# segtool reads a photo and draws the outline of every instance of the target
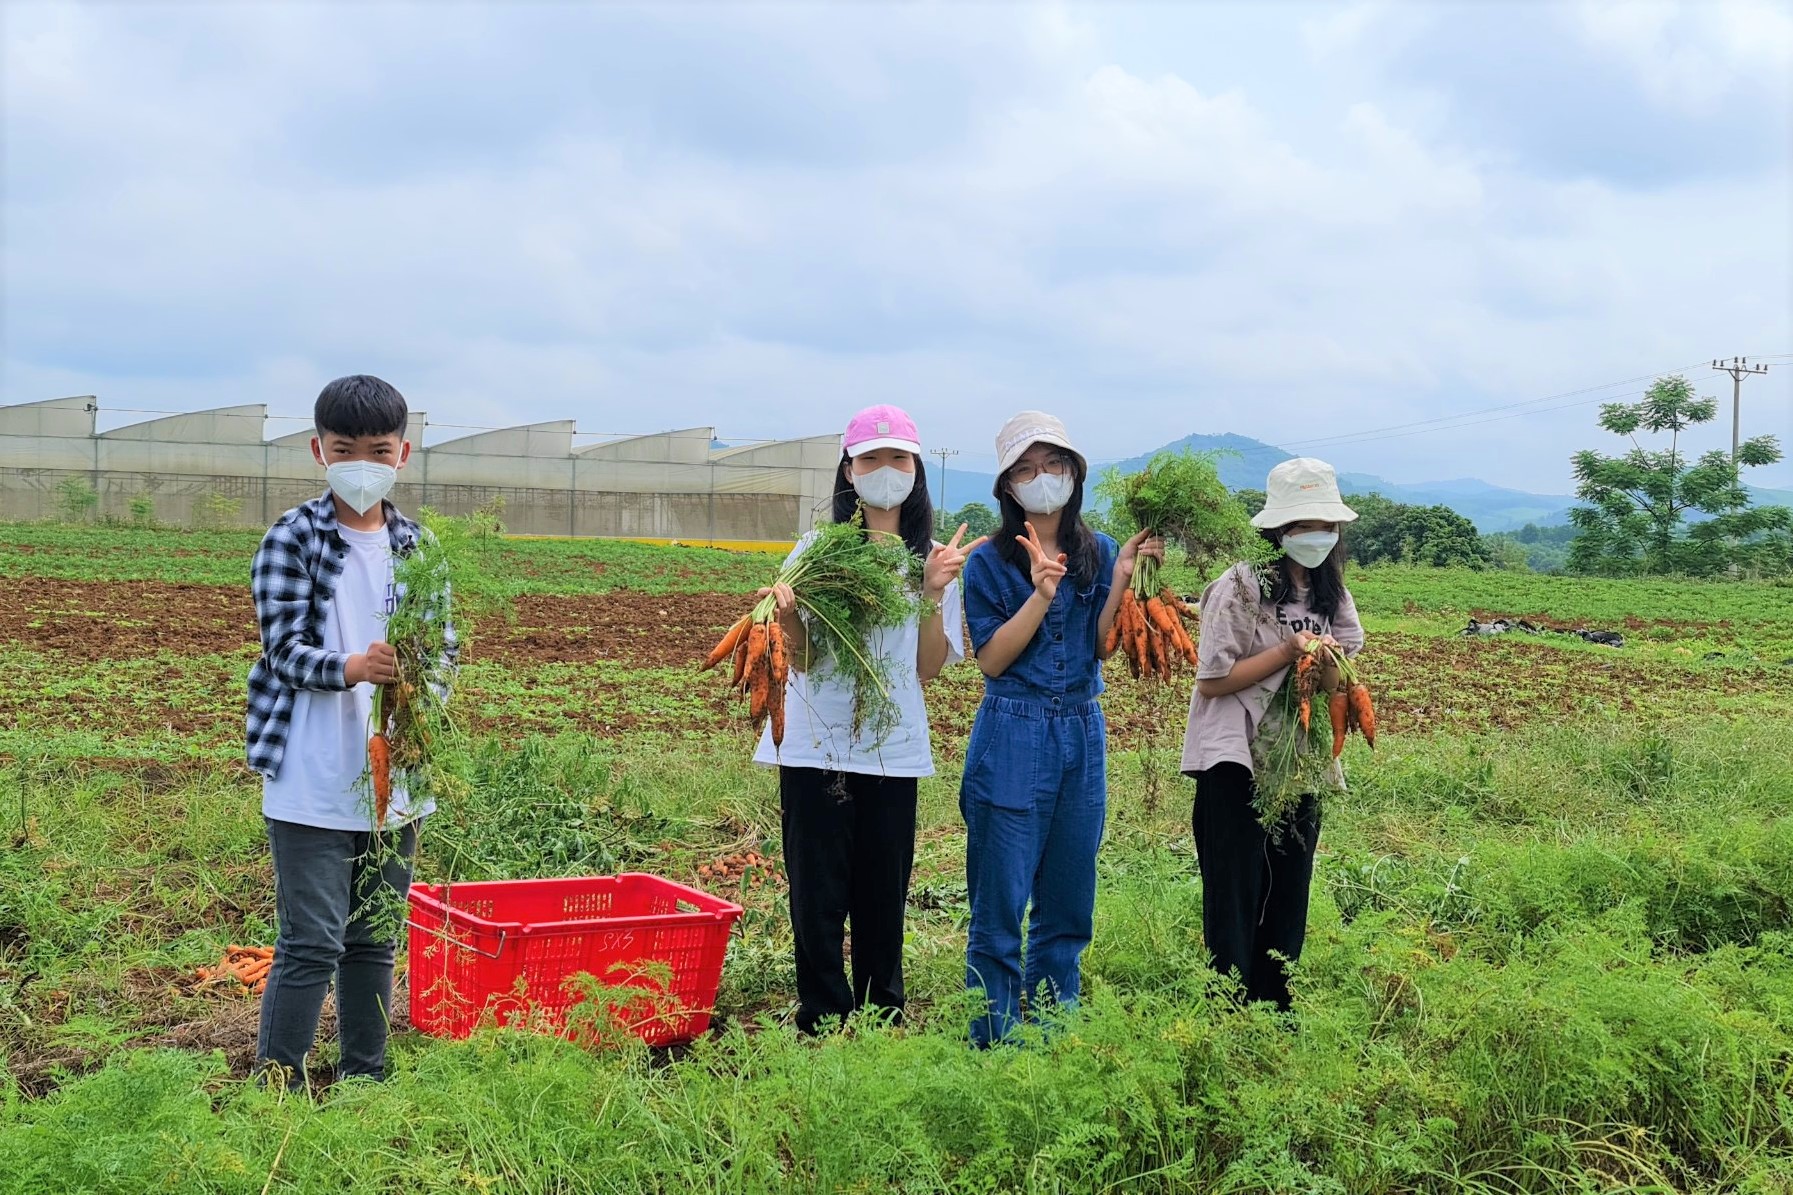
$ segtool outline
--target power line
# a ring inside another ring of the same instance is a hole
[[[1715,358],[1711,363],[1713,370],[1730,374],[1734,382],[1731,457],[1734,474],[1738,472],[1738,460],[1740,436],[1740,402],[1741,382],[1745,377],[1766,375],[1770,366],[1760,363],[1751,366],[1746,357],[1735,357],[1727,364]]]
[[[960,455],[957,449],[936,448],[928,451],[928,455],[939,456],[941,463],[940,500],[940,509],[943,518],[945,512],[949,510],[946,499],[947,491],[948,458]]]
[[[1460,412],[1450,415],[1294,441],[1284,441],[1266,447],[1284,449],[1353,445],[1479,426],[1494,422],[1640,396],[1646,392],[1604,393],[1616,387],[1645,381],[1698,368],[1703,362],[1689,364],[1534,399]],[[1134,458],[1130,457],[1088,458],[1090,465],[1116,463]],[[1556,400],[1592,393],[1595,397],[1564,403]],[[1757,360],[1773,360],[1777,357],[1793,358],[1793,354],[1774,354]],[[972,454],[982,459],[994,459],[992,454]],[[1478,414],[1492,417],[1478,419]],[[1557,403],[1552,406],[1539,406],[1547,403]]]
[[[1516,417],[1583,405],[1590,401],[1605,401],[1609,396],[1532,411],[1520,409],[1611,389],[1697,368],[1701,363],[1696,363],[1653,372],[1596,386],[1585,387],[1526,401],[1504,404],[1421,420],[1283,443],[1280,447],[1289,448],[1343,442],[1367,442],[1383,432],[1406,432],[1410,429],[1449,430],[1459,421],[1497,412],[1514,411]],[[1466,426],[1476,426],[1492,420],[1479,420]]]

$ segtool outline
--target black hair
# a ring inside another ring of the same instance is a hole
[[[351,375],[329,382],[319,394],[314,409],[314,426],[319,436],[330,434],[354,438],[368,436],[403,435],[407,427],[408,409],[405,398],[390,384],[372,375]]]
[[[1095,583],[1100,567],[1100,552],[1096,536],[1080,517],[1088,468],[1079,455],[1067,452],[1066,457],[1071,460],[1076,483],[1069,501],[1059,512],[1058,548],[1067,556],[1068,575],[1079,588],[1087,588]],[[999,505],[1001,525],[995,539],[995,547],[1001,559],[1031,577],[1032,559],[1018,541],[1025,533],[1029,516],[1011,492],[1003,474],[996,479],[993,494]]]
[[[1346,544],[1341,524],[1338,541],[1326,559],[1319,566],[1307,569],[1309,594],[1308,607],[1311,612],[1329,619],[1336,616],[1346,591],[1343,568],[1346,555]],[[1295,590],[1290,558],[1285,554],[1276,559],[1272,567],[1274,579],[1269,600],[1278,604],[1289,601]],[[1260,530],[1261,537],[1280,549],[1283,535],[1289,525],[1277,528]]]
[[[925,466],[920,454],[913,454],[915,482],[911,492],[899,508],[899,534],[913,554],[925,561],[933,548],[935,515],[927,482]],[[850,521],[859,510],[860,501],[850,473],[851,458],[843,451],[837,474],[831,514],[832,521],[838,523]]]

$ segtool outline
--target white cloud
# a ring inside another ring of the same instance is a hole
[[[1732,0],[1693,4],[1653,0],[1584,0],[1575,7],[1580,29],[1593,49],[1615,55],[1634,70],[1645,91],[1663,108],[1710,114],[1727,96],[1768,87],[1786,91],[1786,73],[1793,64],[1793,11],[1781,3]]]
[[[625,432],[710,423],[737,438],[829,432],[858,403],[901,401],[973,468],[1000,418],[1022,405],[1061,409],[1097,456],[1124,456],[1191,431],[1236,431],[1272,440],[1330,435],[1540,395],[1722,353],[1787,349],[1787,165],[1631,189],[1621,179],[1537,177],[1404,89],[1364,74],[1360,49],[1408,11],[1347,10],[1304,26],[1314,56],[1240,36],[1255,78],[1221,83],[1211,65],[1142,70],[1104,48],[1104,9],[710,9],[701,28],[682,10],[569,6],[344,10],[290,5],[158,10],[29,7],[5,37],[8,188],[1,402],[88,391],[119,407],[262,401],[298,413],[324,379],[355,369],[386,373],[438,422],[491,423],[575,416],[588,431]],[[1384,440],[1341,449],[1340,467],[1408,479],[1455,474],[1561,490],[1568,448],[1593,422],[1575,411],[1445,435]],[[1656,53],[1678,18],[1599,32],[1616,54]],[[1208,19],[1217,42],[1246,11],[1216,6]]]

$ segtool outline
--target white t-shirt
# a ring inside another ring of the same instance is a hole
[[[769,726],[763,735],[754,759],[756,763],[895,777],[924,777],[934,775],[927,711],[916,664],[919,644],[920,619],[913,619],[904,625],[875,631],[868,642],[868,654],[888,662],[892,697],[900,714],[896,725],[879,744],[852,734],[853,710],[852,687],[823,662],[820,671],[791,671],[785,697],[786,727],[782,748],[773,748]],[[940,601],[948,665],[964,660],[962,597],[958,580],[951,582]],[[798,543],[788,559],[795,560],[813,541],[813,533]]]
[[[263,814],[272,819],[332,830],[368,830],[371,826],[371,795],[364,780],[375,686],[365,682],[345,691],[302,690],[297,693],[286,750],[276,777],[264,780]],[[358,654],[385,637],[385,624],[397,600],[389,535],[385,529],[365,533],[341,526],[340,532],[348,552],[321,630],[322,649],[343,654]],[[433,802],[413,811],[403,786],[395,781],[387,826],[396,826],[434,810]]]

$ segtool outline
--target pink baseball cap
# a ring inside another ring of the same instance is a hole
[[[861,410],[850,421],[842,440],[843,451],[849,458],[881,448],[896,448],[920,455],[922,450],[916,425],[906,412],[894,405],[878,405]]]

